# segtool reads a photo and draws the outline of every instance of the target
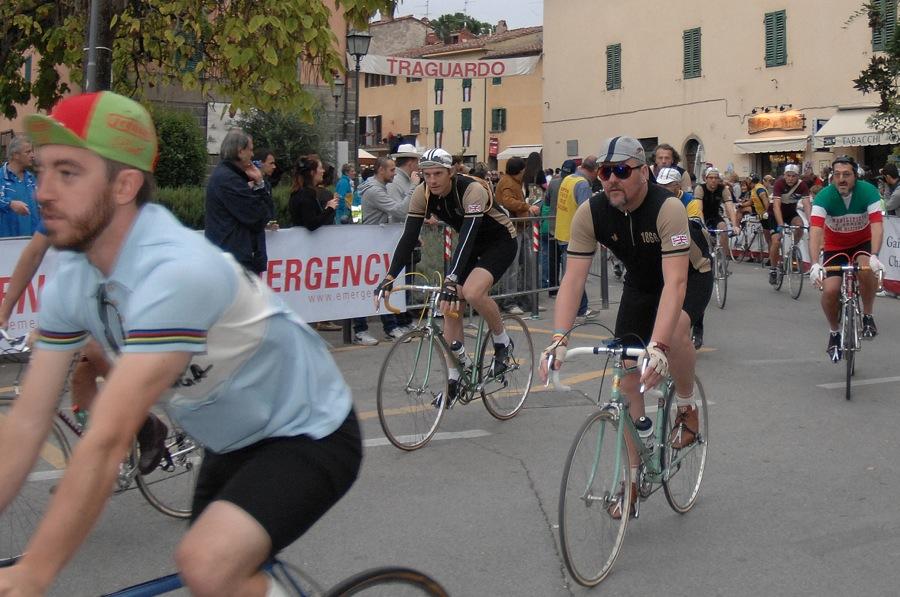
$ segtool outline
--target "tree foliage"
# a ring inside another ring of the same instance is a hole
[[[151,106],[151,111],[159,139],[159,158],[154,174],[159,187],[175,187],[201,184],[205,179],[207,160],[206,141],[194,116],[186,112],[168,109],[158,106]]]
[[[853,80],[855,88],[865,93],[875,93],[879,95],[880,100],[877,112],[870,120],[869,124],[878,130],[895,132],[900,130],[900,98],[898,98],[898,77],[900,77],[900,36],[895,25],[887,30],[884,52],[873,55],[868,64],[859,77]],[[863,15],[867,17],[869,26],[874,32],[881,29],[886,25],[878,2],[870,0],[863,4],[862,8],[851,16],[851,20]]]
[[[460,30],[464,27],[476,35],[488,34],[494,31],[494,26],[488,23],[480,21],[470,16],[460,12],[452,14],[445,14],[432,21],[431,25],[436,34],[445,42],[449,42],[451,34]]]
[[[303,88],[302,78],[330,83],[344,68],[337,37],[345,32],[330,30],[330,11],[324,0],[282,0],[262,3],[257,0],[97,0],[106,3],[100,13],[112,15],[109,25],[112,42],[113,90],[137,97],[149,86],[174,84],[212,96],[230,98],[233,108],[294,111],[308,119],[314,116],[315,96]],[[8,119],[16,116],[15,106],[36,97],[38,108],[47,109],[67,90],[53,66],[69,66],[73,81],[80,84],[90,0],[3,0],[0,4],[0,110]],[[395,0],[332,0],[352,27],[364,27],[376,10],[394,10]],[[31,84],[20,75],[25,53],[32,48],[40,54],[39,78]]]

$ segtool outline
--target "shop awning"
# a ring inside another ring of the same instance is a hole
[[[739,139],[734,142],[735,152],[748,154],[761,153],[774,153],[792,151],[805,151],[808,139],[807,135],[801,136],[791,136],[773,137],[758,139]]]
[[[542,145],[510,145],[496,156],[497,160],[507,160],[513,157],[519,157],[526,158],[530,153],[535,152],[540,153],[542,150]]]
[[[870,128],[866,123],[867,119],[874,114],[875,109],[871,108],[861,109],[839,109],[836,113],[819,131],[814,134],[814,148],[823,148],[861,146],[883,145],[900,143],[900,139],[896,133],[883,133]]]

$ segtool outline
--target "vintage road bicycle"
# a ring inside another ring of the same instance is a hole
[[[725,249],[720,240],[719,235],[726,232],[717,228],[710,228],[706,228],[710,243],[711,267],[714,278],[714,291],[717,305],[720,309],[724,309],[727,297],[727,292],[728,278],[731,274],[728,267],[729,260],[725,253]],[[727,235],[732,238],[736,235],[732,230],[728,230]]]
[[[730,240],[732,256],[738,251],[737,262],[749,261],[758,261],[764,267],[768,253],[764,243],[764,233],[762,225],[758,217],[754,215],[744,215],[741,221],[741,230],[734,236]]]
[[[670,506],[681,515],[690,511],[696,503],[706,464],[708,445],[707,401],[700,379],[695,380],[696,407],[699,413],[699,424],[694,441],[687,443],[683,426],[675,423],[678,411],[673,382],[669,378],[652,390],[657,400],[654,430],[648,438],[641,437],[628,411],[627,399],[620,390],[621,378],[635,369],[625,367],[624,359],[644,359],[645,351],[639,348],[626,348],[616,340],[604,345],[568,348],[566,360],[583,355],[605,356],[607,365],[612,362],[611,398],[603,403],[598,395],[598,409],[588,416],[576,434],[566,459],[560,488],[558,510],[561,547],[566,568],[576,582],[587,587],[595,586],[606,578],[622,549],[627,529],[634,482],[638,493],[633,516],[639,518],[640,503],[662,488]],[[626,437],[638,448],[638,463],[631,463]],[[559,371],[551,371],[550,378],[557,389],[566,390],[559,382]],[[637,464],[637,478],[631,479],[631,464]],[[611,514],[617,509],[621,515],[617,518]]]
[[[53,492],[65,472],[72,450],[71,443],[86,433],[86,425],[78,421],[68,406],[63,406],[69,385],[67,381],[46,439],[41,447],[38,459],[17,496],[0,515],[0,565],[19,556],[48,508]],[[119,493],[137,489],[154,508],[169,516],[185,519],[190,516],[194,486],[204,452],[202,447],[170,420],[161,407],[154,407],[152,412],[169,427],[162,458],[156,468],[148,474],[141,474],[138,469],[140,447],[136,440],[131,452],[121,465],[113,491]],[[26,336],[13,338],[3,329],[0,334],[9,347],[0,349],[0,363],[19,365],[19,371],[10,395],[0,397],[0,420],[4,419],[14,407],[19,391],[19,379],[29,359],[30,349],[26,343]],[[76,360],[76,355],[69,372],[70,376]]]
[[[465,405],[479,399],[491,415],[500,420],[512,419],[522,409],[532,387],[535,359],[533,340],[523,318],[504,312],[502,320],[513,346],[506,370],[495,376],[492,372],[492,339],[484,321],[480,317],[474,341],[475,353],[467,356],[470,364],[463,364],[450,348],[436,317],[442,284],[441,276],[436,272],[434,285],[397,284],[383,296],[385,307],[396,314],[401,311],[390,304],[390,294],[398,292],[424,293],[424,308],[417,326],[395,342],[385,358],[377,381],[377,411],[384,434],[394,446],[409,451],[424,447],[435,434],[445,411],[457,404]],[[451,365],[462,372],[455,401],[449,402],[449,382],[448,369]],[[410,274],[425,277],[422,273]]]
[[[776,273],[775,290],[780,290],[787,276],[791,297],[795,300],[799,298],[802,290],[804,274],[803,269],[803,260],[799,245],[795,239],[795,234],[799,231],[805,231],[809,228],[804,225],[790,225],[786,224],[782,226],[783,230],[781,250],[782,255]]]

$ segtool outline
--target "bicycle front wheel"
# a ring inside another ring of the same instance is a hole
[[[789,285],[791,296],[795,300],[799,298],[802,288],[804,275],[802,265],[802,255],[799,248],[796,245],[792,247],[790,254],[788,274],[789,278]]]
[[[52,496],[66,469],[70,455],[70,447],[62,429],[54,418],[47,438],[41,446],[37,460],[18,494],[0,515],[0,567],[11,564],[11,561],[23,553],[28,542],[47,510]],[[0,420],[6,419],[15,403],[15,399],[0,399]]]
[[[448,358],[442,346],[430,330],[417,329],[408,333],[395,342],[385,359],[379,374],[377,390],[377,411],[382,428],[388,440],[395,446],[404,450],[415,450],[425,445],[435,433],[443,414],[448,395]]]
[[[842,325],[842,348],[846,365],[845,400],[851,400],[851,379],[855,372],[855,355],[860,343],[857,336],[860,333],[859,328],[859,323],[857,320],[856,307],[854,301],[848,301],[843,305],[841,321]]]
[[[420,596],[441,597],[447,597],[449,593],[435,580],[421,572],[409,568],[399,567],[383,567],[362,572],[343,581],[326,593],[324,597],[348,597],[358,595],[373,597],[383,596],[388,597]]]
[[[727,296],[727,284],[728,280],[727,265],[723,252],[721,248],[717,248],[714,260],[714,287],[717,305],[720,309],[724,309]]]
[[[533,380],[535,358],[533,342],[525,322],[521,317],[510,314],[504,314],[502,320],[503,325],[512,342],[512,350],[507,360],[507,369],[501,374],[497,376],[490,375],[493,352],[491,334],[487,332],[482,344],[479,364],[483,385],[482,394],[484,405],[490,414],[499,420],[506,420],[515,416],[522,408],[529,394]]]
[[[154,470],[146,474],[137,473],[135,479],[140,492],[151,505],[162,513],[172,517],[184,519],[189,518],[192,512],[193,495],[204,454],[203,447],[166,416],[162,409],[154,409],[154,413],[168,428],[162,459]],[[140,447],[136,441],[131,456],[131,465],[136,467],[140,457]]]
[[[685,513],[692,509],[697,499],[705,468],[708,445],[708,429],[707,402],[702,384],[699,379],[695,379],[695,402],[698,415],[697,429],[685,428],[678,420],[678,407],[674,387],[670,391],[663,416],[664,446],[662,455],[664,475],[663,486],[665,495],[669,504],[676,512]],[[689,436],[692,432],[694,437],[692,442]]]
[[[596,411],[584,422],[575,438],[566,460],[560,490],[558,511],[561,547],[564,561],[571,577],[582,586],[590,587],[599,584],[608,574],[622,547],[629,518],[632,488],[629,465],[629,455],[624,440],[619,434],[620,421],[609,411]],[[618,505],[621,516],[616,520],[609,511]]]

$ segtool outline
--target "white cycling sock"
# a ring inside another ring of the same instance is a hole
[[[493,339],[493,343],[497,344],[501,344],[507,346],[510,344],[510,339],[505,329],[499,334],[492,334]]]
[[[678,406],[694,406],[696,403],[695,398],[693,390],[690,395],[685,397],[681,396],[676,393],[676,399]]]
[[[266,597],[290,597],[290,594],[280,581],[275,578],[269,573],[265,573],[268,581],[268,588],[266,593]]]

